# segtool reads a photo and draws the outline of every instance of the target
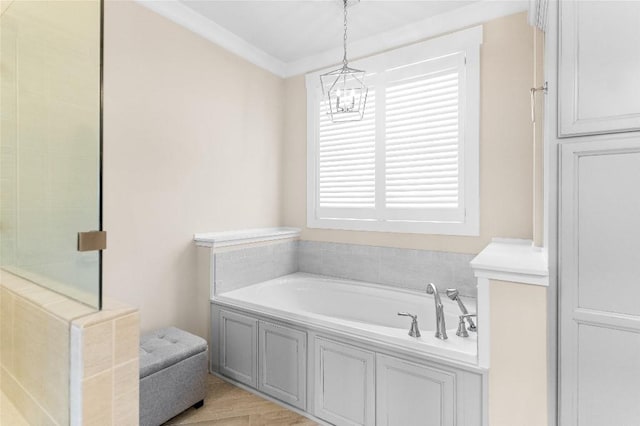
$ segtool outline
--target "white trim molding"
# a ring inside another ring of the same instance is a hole
[[[490,367],[490,348],[491,344],[490,323],[490,283],[488,278],[477,278],[477,293],[476,308],[478,332],[477,349],[477,358],[478,366],[487,369]]]
[[[178,1],[134,0],[139,4],[155,12],[252,63],[282,78],[287,78],[334,65],[338,59],[342,57],[342,46],[290,62],[285,62],[269,54]],[[445,34],[480,24],[501,17],[527,11],[529,6],[528,0],[505,1],[481,0],[469,5],[385,32],[350,43],[349,50],[353,58],[363,57],[427,39],[438,35]]]
[[[533,246],[532,240],[494,238],[490,244],[473,259],[470,263],[477,281],[478,347],[478,366],[489,369],[490,365],[490,280],[496,280],[548,287],[549,279],[547,260],[547,254],[543,249]]]
[[[547,24],[547,18],[549,6],[549,0],[529,0],[528,20],[530,25],[539,29],[544,32],[546,32]]]
[[[194,235],[194,240],[197,246],[202,247],[219,248],[259,243],[287,239],[294,239],[300,237],[300,229],[289,227],[273,227],[271,228],[262,228],[206,233],[198,233]]]
[[[549,276],[546,252],[542,249],[533,246],[532,241],[528,240],[494,238],[491,243],[474,258],[470,263],[475,275],[479,279],[497,280],[543,286],[548,286]]]

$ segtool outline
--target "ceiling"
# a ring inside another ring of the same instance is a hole
[[[136,0],[142,5],[178,23],[253,63],[282,77],[286,77],[337,64],[342,58],[343,26],[342,0]],[[348,46],[349,58],[357,58],[438,35],[481,23],[494,18],[526,10],[529,0],[421,0],[417,1],[393,0],[348,0],[352,3],[348,9]]]
[[[181,0],[185,5],[228,30],[272,56],[284,62],[291,62],[341,46],[343,41],[343,9],[341,0],[311,1],[220,1]],[[355,41],[404,26],[451,10],[469,5],[472,1],[453,0],[443,1],[385,1],[363,0],[348,7],[349,41]]]

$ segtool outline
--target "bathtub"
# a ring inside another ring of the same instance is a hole
[[[296,273],[216,295],[212,302],[274,317],[287,321],[363,339],[379,345],[389,346],[412,355],[429,356],[442,360],[477,365],[477,334],[469,331],[469,337],[465,338],[456,336],[459,311],[457,304],[442,294],[448,340],[434,338],[436,320],[433,296],[420,292],[372,284],[326,277],[304,273]],[[412,321],[409,317],[398,316],[397,312],[407,312],[417,315],[421,336],[417,338],[407,335]],[[470,312],[476,312],[471,299],[466,301]]]

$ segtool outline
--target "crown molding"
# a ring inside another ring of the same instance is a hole
[[[209,19],[204,17],[178,1],[134,0],[139,4],[163,16],[252,63],[282,78],[286,78],[335,65],[342,56],[342,47],[338,47],[291,62],[284,62],[267,53]],[[490,20],[529,10],[529,0],[481,0],[470,5],[367,38],[351,42],[349,46],[350,56],[355,59],[398,47],[486,22]]]
[[[286,77],[286,63],[272,56],[211,20],[199,14],[179,1],[174,0],[170,1],[134,0],[139,4],[152,11],[178,24],[250,62],[280,77]]]
[[[486,22],[490,20],[528,10],[528,1],[504,1],[482,0],[468,6],[445,13],[367,38],[351,42],[348,47],[351,58],[355,59],[364,57],[409,44]],[[336,60],[342,58],[342,47],[338,47],[319,54],[300,59],[286,64],[285,77],[289,77],[313,71],[337,64]]]

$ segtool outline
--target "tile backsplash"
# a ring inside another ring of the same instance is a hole
[[[306,241],[299,241],[298,259],[299,271],[342,278],[369,282],[409,289],[424,290],[427,283],[433,282],[441,292],[448,288],[457,288],[463,296],[476,297],[476,281],[469,263],[476,255],[372,246]]]
[[[307,241],[289,241],[264,246],[247,248],[215,254],[215,275],[216,293],[221,293],[296,272],[303,272],[380,284],[409,289],[423,290],[428,282],[434,282],[441,292],[448,288],[457,288],[463,296],[476,297],[476,281],[469,263],[476,255],[454,253],[323,242]]]
[[[215,267],[214,273],[215,293],[221,293],[237,289],[242,287],[293,273],[298,271],[297,241],[288,241],[283,243],[278,243],[223,252],[215,253],[214,257]]]

